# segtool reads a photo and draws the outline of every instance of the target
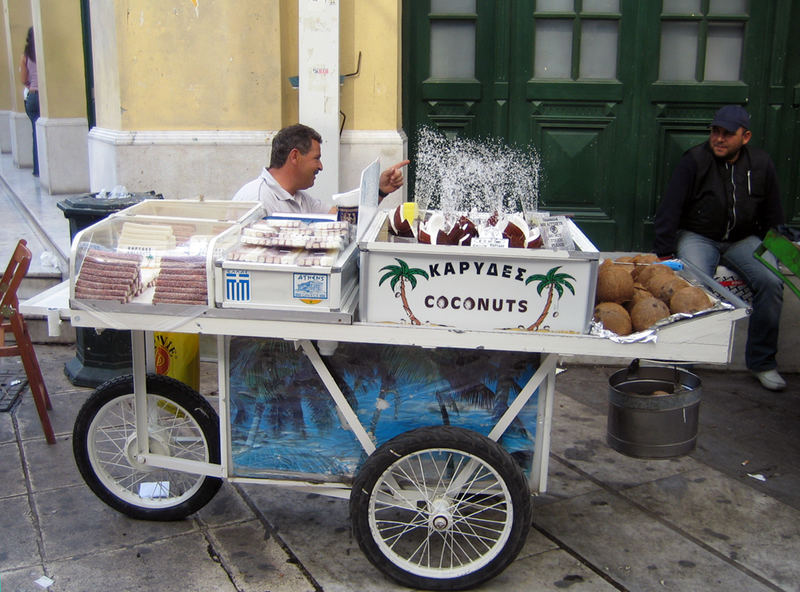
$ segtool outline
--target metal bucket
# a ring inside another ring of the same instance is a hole
[[[611,448],[626,455],[641,458],[669,458],[684,455],[693,450],[696,444],[701,390],[701,381],[697,376],[683,369],[668,367],[639,367],[636,360],[629,368],[614,373],[609,380],[609,404],[607,430],[607,442]]]

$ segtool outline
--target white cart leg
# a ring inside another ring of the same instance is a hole
[[[147,357],[145,331],[131,331],[132,349],[132,361],[136,427],[138,454],[143,455],[149,453],[148,415],[147,400],[146,361]]]
[[[540,395],[537,417],[537,424],[533,465],[529,484],[532,492],[545,493],[547,486],[553,408],[555,393],[555,371],[557,358],[557,354],[548,354],[547,358],[552,360],[543,391]]]

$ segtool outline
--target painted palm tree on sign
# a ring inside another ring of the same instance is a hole
[[[565,273],[557,273],[561,266],[557,266],[549,270],[545,275],[539,274],[535,274],[528,277],[525,281],[525,285],[535,282],[539,282],[537,286],[537,293],[541,296],[545,288],[549,289],[544,309],[536,321],[527,328],[528,332],[538,330],[540,326],[547,316],[553,301],[553,292],[557,292],[559,300],[563,295],[565,286],[574,296],[575,291],[572,285],[568,280],[574,280],[574,277]]]
[[[412,324],[421,325],[421,322],[415,316],[409,306],[406,294],[406,282],[410,283],[412,291],[416,287],[417,283],[416,275],[429,279],[427,272],[422,269],[409,267],[407,263],[399,258],[395,258],[399,265],[388,265],[381,268],[380,271],[387,270],[387,273],[383,275],[379,281],[379,286],[388,279],[390,279],[390,287],[394,291],[399,281],[400,287],[399,295],[402,301],[403,307]]]

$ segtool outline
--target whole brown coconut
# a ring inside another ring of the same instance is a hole
[[[619,304],[612,302],[601,302],[594,308],[594,319],[602,324],[605,329],[622,336],[630,334],[632,326],[630,317],[627,311]]]
[[[650,292],[666,304],[668,304],[675,293],[682,288],[689,286],[687,281],[675,275],[660,274],[653,277],[650,281],[647,286]]]
[[[659,259],[657,255],[653,253],[641,253],[633,257],[633,262],[639,264],[646,264],[655,263],[659,261]]]
[[[674,271],[669,267],[665,265],[656,263],[649,264],[637,265],[634,270],[633,275],[635,280],[646,286],[652,277],[659,274],[667,274],[674,275]]]
[[[625,304],[626,309],[630,312],[635,304],[642,300],[649,298],[654,298],[653,294],[648,291],[641,283],[635,282],[633,296],[631,300]]]
[[[631,299],[633,295],[633,280],[631,276],[622,265],[607,265],[603,264],[598,269],[597,291],[596,302],[615,302],[620,303]]]
[[[661,300],[655,297],[651,297],[638,301],[632,309],[630,314],[633,327],[636,331],[641,331],[650,327],[658,321],[669,316],[670,312],[666,304]]]
[[[680,313],[692,314],[709,308],[713,305],[711,300],[703,289],[697,286],[689,286],[676,291],[670,300],[669,306],[670,310],[673,314]]]

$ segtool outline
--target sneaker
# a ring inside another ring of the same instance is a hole
[[[786,382],[774,368],[766,371],[753,371],[754,376],[764,388],[773,391],[782,391],[786,386]]]

